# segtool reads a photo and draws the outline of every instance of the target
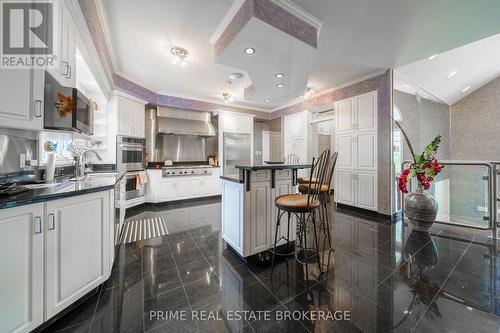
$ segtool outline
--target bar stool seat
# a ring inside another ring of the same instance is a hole
[[[277,197],[275,200],[275,205],[281,210],[288,212],[305,213],[314,211],[315,209],[319,207],[320,203],[318,199],[310,199],[308,204],[308,196],[301,194],[287,194]]]
[[[309,184],[299,184],[298,188],[299,192],[303,194],[307,194],[309,190]],[[326,184],[322,184],[319,190],[320,194],[329,193],[329,186]],[[312,190],[316,190],[318,185],[317,183],[311,185],[312,189]]]
[[[306,177],[300,177],[297,179],[297,183],[300,184],[309,184],[310,179]],[[311,179],[311,183],[317,183],[318,181],[316,177],[312,177]]]

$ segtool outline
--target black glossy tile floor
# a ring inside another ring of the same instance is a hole
[[[500,259],[491,239],[482,234],[466,232],[460,229],[435,225],[429,234],[413,232],[401,223],[390,224],[367,217],[330,208],[331,237],[334,249],[326,274],[319,275],[316,263],[310,263],[310,294],[306,292],[304,270],[294,259],[278,262],[273,279],[269,280],[270,260],[243,264],[225,249],[220,232],[220,200],[206,200],[201,202],[143,208],[135,212],[135,217],[162,216],[168,220],[172,229],[170,235],[121,246],[111,277],[92,297],[47,328],[48,332],[304,332],[497,332],[500,328]],[[246,318],[236,318],[237,311],[249,311]],[[334,311],[348,311],[349,317],[337,318],[342,313]],[[176,314],[185,313],[187,318],[171,318]],[[291,320],[278,320],[287,314]],[[328,313],[340,320],[332,320]],[[201,318],[191,318],[194,313]],[[257,311],[265,311],[259,317]]]

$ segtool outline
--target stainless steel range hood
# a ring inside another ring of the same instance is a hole
[[[204,112],[173,108],[159,107],[157,111],[158,131],[161,134],[192,135],[208,137],[216,135],[216,132],[211,122],[211,116],[209,112]]]

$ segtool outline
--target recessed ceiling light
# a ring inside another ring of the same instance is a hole
[[[270,102],[271,101],[268,97],[268,99],[263,100],[266,102]]]
[[[430,56],[429,55],[428,60],[431,60],[437,57],[437,54],[435,54]]]
[[[285,87],[283,86],[286,86],[282,83],[280,83],[275,85],[279,88]]]
[[[238,80],[242,78],[243,78],[244,75],[242,73],[238,72],[234,72],[229,75],[230,78],[234,80]]]
[[[255,49],[253,48],[245,48],[244,51],[245,54],[249,55],[253,55],[255,53]]]
[[[446,77],[450,78],[457,74],[458,72],[458,70],[455,70],[453,71]]]
[[[472,86],[468,86],[463,89],[460,91],[464,92],[468,91],[471,87]]]
[[[276,73],[275,76],[277,78],[283,78],[284,76],[284,74],[282,73]]]

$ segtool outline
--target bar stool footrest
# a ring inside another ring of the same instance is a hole
[[[308,264],[312,263],[313,261],[311,260],[319,260],[319,254],[317,250],[313,248],[307,248],[307,254]],[[300,264],[304,265],[305,263],[305,252],[303,248],[302,248],[296,251],[296,259]]]

